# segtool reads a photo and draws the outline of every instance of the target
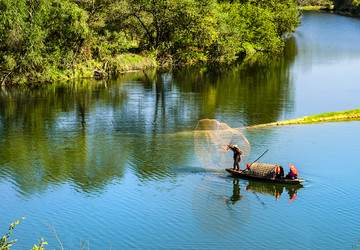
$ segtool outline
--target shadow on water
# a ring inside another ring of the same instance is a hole
[[[77,191],[86,193],[101,192],[108,184],[123,178],[126,170],[130,168],[140,181],[150,181],[176,177],[180,172],[173,169],[189,166],[194,159],[192,133],[180,135],[176,132],[193,131],[199,119],[207,117],[220,119],[233,127],[275,121],[285,112],[292,112],[292,93],[290,67],[297,52],[295,43],[291,38],[283,55],[264,60],[229,66],[211,66],[153,70],[122,75],[117,79],[107,82],[87,80],[65,83],[55,83],[51,85],[34,88],[8,88],[0,90],[0,178],[11,179],[21,194],[31,194],[40,193],[48,189],[49,185],[57,185],[70,182]]]

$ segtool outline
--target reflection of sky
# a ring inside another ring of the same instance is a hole
[[[360,44],[360,20],[356,18],[352,18],[326,13],[312,13],[305,12],[305,16],[302,23],[294,35],[298,43],[298,47],[300,58],[305,58],[309,61],[309,60],[313,61],[313,64],[328,64],[337,63],[343,60],[347,61],[352,58],[358,58],[360,54],[360,49],[358,45]]]
[[[311,70],[304,73],[298,73],[296,81],[296,104],[298,117],[329,112],[355,109],[360,107],[360,80],[353,74],[360,69],[360,56],[357,61],[349,62],[341,62],[341,64],[317,65],[312,66]]]
[[[360,20],[358,19],[324,13],[310,14],[306,13],[302,24],[295,34],[296,41],[298,49],[298,55],[293,66],[294,78],[296,109],[294,113],[294,118],[327,112],[355,109],[360,107],[360,82],[358,76],[358,72],[360,68]]]
[[[59,131],[69,131],[74,130],[72,131],[78,130],[81,125],[82,124],[79,124],[77,119],[76,118],[76,112],[75,110],[71,112],[62,112],[56,119],[53,125],[52,125],[54,130]]]

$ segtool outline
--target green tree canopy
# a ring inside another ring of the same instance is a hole
[[[180,64],[193,64],[199,62],[219,62],[236,60],[240,55],[260,51],[273,52],[283,49],[283,38],[285,34],[293,32],[299,23],[297,0],[266,1],[254,0],[235,0],[231,1],[201,0],[41,0],[0,0],[0,40],[0,79],[9,72],[36,79],[57,71],[56,78],[62,75],[82,76],[76,73],[79,68],[93,67],[118,60],[120,53],[145,53],[154,55],[158,63],[167,65]]]

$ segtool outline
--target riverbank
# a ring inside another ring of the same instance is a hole
[[[334,9],[334,5],[326,6],[321,5],[318,5],[314,6],[303,6],[302,5],[301,10],[306,11],[329,11]]]
[[[257,127],[278,126],[288,125],[303,124],[310,124],[314,123],[331,122],[345,121],[356,120],[360,120],[360,109],[355,109],[353,110],[344,111],[336,112],[332,112],[315,115],[307,116],[295,119],[287,120],[276,122],[270,123],[251,126],[252,128]]]
[[[156,67],[169,67],[173,66],[232,62],[256,52],[275,53],[282,51],[285,43],[284,38],[286,34],[293,33],[300,23],[299,8],[297,2],[255,2],[241,3],[229,1],[182,0],[178,1],[115,1],[111,4],[72,0],[49,0],[49,3],[41,2],[35,7],[21,1],[14,4],[8,1],[4,3],[0,20],[4,24],[0,32],[0,73],[0,82],[2,86],[17,84],[31,85],[36,83],[95,77],[96,78],[107,78],[113,75],[130,70],[140,70]]]
[[[354,3],[350,3],[350,2],[346,4],[340,3],[336,3],[336,0],[334,4],[318,5],[314,5],[302,6],[299,8],[303,11],[326,11],[330,13],[342,15],[351,17],[355,17],[359,18],[360,16],[360,5]]]
[[[325,6],[317,5],[315,6],[302,6],[300,9],[303,11],[314,11],[327,12],[329,13],[342,15],[352,17],[360,17],[358,16],[353,14],[349,11],[340,10],[336,10],[334,5]]]
[[[65,81],[77,79],[84,79],[91,78],[100,79],[109,78],[116,75],[137,70],[144,70],[158,67],[155,54],[148,53],[137,54],[129,53],[123,53],[125,54],[120,54],[113,57],[107,58],[103,61],[98,61],[92,60],[85,62],[75,63],[68,69],[64,70],[60,70],[56,67],[49,67],[41,73],[35,72],[30,72],[22,74],[17,74],[9,70],[1,72],[0,85],[1,87],[17,85],[33,85],[49,83],[57,81]]]

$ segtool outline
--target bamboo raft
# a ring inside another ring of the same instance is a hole
[[[233,176],[238,177],[245,179],[254,179],[268,181],[278,183],[295,185],[300,184],[300,183],[305,181],[305,179],[288,179],[284,177],[284,170],[282,166],[270,164],[260,163],[253,163],[250,167],[250,169],[243,170],[227,169],[225,170],[228,172],[233,175]],[[276,173],[276,167],[280,167],[280,173]]]

